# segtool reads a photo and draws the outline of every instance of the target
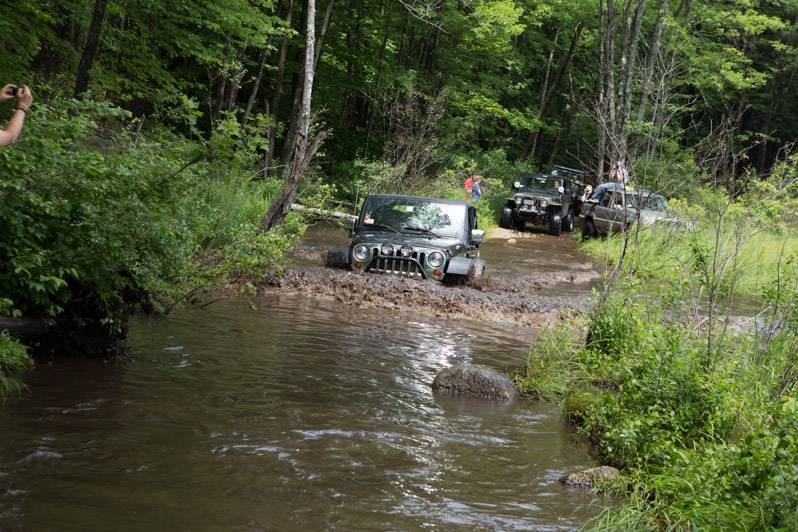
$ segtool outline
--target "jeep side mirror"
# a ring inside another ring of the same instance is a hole
[[[472,229],[471,232],[471,239],[473,243],[480,243],[484,241],[485,232],[484,230],[476,229]]]
[[[516,181],[513,186],[514,186],[515,189],[519,189],[523,186],[522,185],[520,181]]]

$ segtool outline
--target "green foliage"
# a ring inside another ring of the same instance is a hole
[[[25,136],[14,148],[0,151],[0,170],[7,178],[0,182],[0,225],[7,229],[0,235],[0,314],[56,316],[66,312],[105,323],[112,332],[121,327],[123,315],[137,302],[163,308],[191,288],[209,286],[227,279],[261,275],[279,264],[302,227],[294,221],[273,234],[258,235],[258,224],[280,184],[250,180],[256,148],[240,143],[238,127],[222,121],[208,146],[182,140],[161,129],[139,135],[126,128],[129,114],[109,104],[91,101],[57,100],[48,105],[40,104],[27,122]]]
[[[539,399],[548,400],[555,400],[561,398],[569,391],[574,372],[573,363],[571,359],[571,353],[578,340],[578,329],[569,324],[541,331],[538,335],[535,344],[527,356],[526,365],[523,373],[515,376],[515,383],[522,394]]]
[[[518,378],[522,387],[547,391],[549,397],[562,398],[563,412],[594,445],[602,461],[625,469],[629,490],[610,487],[617,495],[626,495],[626,503],[605,510],[591,525],[597,529],[729,529],[795,528],[798,504],[793,487],[798,478],[798,406],[794,397],[796,378],[794,373],[796,342],[794,319],[796,268],[789,262],[781,270],[782,285],[767,292],[774,309],[765,330],[749,333],[728,333],[723,339],[707,343],[709,331],[717,335],[727,327],[722,322],[705,324],[684,313],[678,300],[665,293],[652,295],[628,276],[620,277],[620,287],[598,302],[588,319],[588,334],[583,345],[575,345],[566,327],[544,334],[529,356],[526,378]],[[711,349],[717,364],[706,364],[706,349]]]
[[[0,399],[5,398],[9,393],[22,390],[22,385],[13,377],[16,373],[33,367],[33,362],[24,345],[14,339],[5,331],[0,331]]]

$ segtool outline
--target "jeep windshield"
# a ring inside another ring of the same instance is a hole
[[[559,187],[563,185],[563,179],[544,175],[524,175],[519,178],[522,188],[542,190],[554,193],[559,193]]]
[[[461,235],[465,226],[466,208],[462,205],[409,198],[368,197],[365,202],[360,219],[361,227],[366,230],[393,231],[409,234],[443,237],[456,237]]]

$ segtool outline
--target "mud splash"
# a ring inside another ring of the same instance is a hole
[[[488,273],[485,279],[471,285],[456,286],[378,274],[358,274],[344,270],[329,269],[323,266],[327,248],[348,243],[348,232],[334,226],[317,225],[311,227],[294,253],[294,263],[286,269],[282,276],[268,278],[266,292],[297,293],[338,302],[357,309],[386,308],[416,316],[422,315],[448,319],[466,319],[492,323],[504,323],[524,326],[543,327],[583,309],[590,290],[600,277],[588,259],[578,251],[573,240],[566,236],[558,237],[502,230],[482,246],[482,258],[486,260]],[[515,241],[508,243],[508,237],[516,237]]]

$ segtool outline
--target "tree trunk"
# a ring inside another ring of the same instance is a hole
[[[385,24],[383,37],[380,54],[374,86],[374,93],[378,92],[380,87],[382,71],[387,45],[388,39],[390,32],[390,17],[386,16],[385,11],[385,2],[383,2],[382,10],[382,14],[385,20]],[[367,130],[364,144],[363,157],[368,158],[368,151],[371,133],[373,125],[373,111],[368,114],[367,123]]]
[[[260,58],[258,72],[253,87],[252,91],[250,94],[246,108],[241,120],[241,125],[243,129],[246,125],[259,92],[262,81],[265,64],[269,54],[272,38],[272,36],[269,36],[266,46],[262,52]]]
[[[549,169],[556,163],[556,157],[563,137],[568,137],[571,127],[571,118],[572,114],[571,110],[576,103],[574,94],[573,83],[569,78],[569,101],[570,105],[563,105],[561,111],[559,122],[560,124],[548,162]]]
[[[553,44],[548,57],[544,79],[543,89],[541,95],[541,99],[540,108],[542,108],[545,101],[549,86],[551,67],[553,63],[555,50],[556,50],[558,43],[560,28],[558,27],[554,37]],[[534,137],[532,143],[531,149],[529,149],[529,156],[534,158],[537,144],[539,139],[539,127],[533,133]],[[526,159],[527,154],[525,154]]]
[[[307,27],[302,104],[298,138],[296,143],[290,177],[280,193],[270,207],[260,226],[261,231],[266,231],[282,223],[295,197],[300,180],[305,170],[326,136],[325,132],[319,133],[309,148],[307,143],[310,121],[312,90],[315,71],[314,72],[315,20],[315,0],[307,0]]]
[[[538,122],[541,121],[550,102],[553,95],[569,65],[575,51],[576,46],[584,28],[584,23],[580,21],[575,28],[569,48],[565,55],[561,60],[550,89],[544,93],[540,108],[538,109],[537,118]],[[530,154],[534,152],[534,145],[537,141],[537,136],[540,129],[538,127],[528,140],[525,158],[529,157]]]
[[[627,46],[623,53],[626,60],[622,62],[622,71],[621,75],[622,89],[620,114],[619,119],[618,137],[620,157],[625,161],[629,158],[628,149],[628,121],[632,108],[631,93],[632,83],[634,78],[640,37],[643,11],[645,0],[638,0],[634,18],[628,31]]]
[[[604,0],[599,0],[599,11],[598,15],[599,23],[599,31],[598,35],[599,47],[599,71],[598,90],[597,113],[597,128],[596,169],[596,180],[594,184],[600,183],[604,171],[605,149],[606,136],[603,124],[606,119],[606,97],[605,90],[607,81],[606,48],[606,26],[604,18]]]
[[[616,25],[614,12],[615,8],[613,0],[607,0],[607,20],[605,40],[606,52],[605,60],[606,68],[606,87],[605,92],[607,100],[606,107],[607,111],[604,135],[610,135],[610,149],[614,148],[612,136],[616,129],[616,96],[615,73],[615,35]],[[617,158],[617,154],[613,153],[609,156]]]
[[[100,40],[107,3],[107,0],[96,0],[94,6],[93,12],[86,43],[82,53],[77,72],[74,93],[75,98],[79,97],[88,90],[91,68],[99,50]]]
[[[226,108],[228,112],[232,112],[236,106],[238,94],[240,87],[241,80],[245,72],[243,62],[245,57],[246,49],[245,45],[238,48],[237,57],[237,63],[234,71],[230,79],[230,84],[228,96],[228,100]]]
[[[669,6],[669,0],[660,0],[651,46],[649,50],[639,105],[636,118],[639,123],[644,121],[648,102],[648,98],[655,65],[659,54],[664,28],[664,22]]]
[[[268,147],[264,163],[263,179],[267,178],[271,163],[274,156],[276,141],[276,126],[280,101],[282,94],[289,44],[289,33],[291,28],[293,17],[293,0],[289,0],[286,17],[286,30],[281,47],[275,84],[275,90],[272,101],[271,108],[271,118],[267,133]]]
[[[215,101],[211,109],[211,122],[215,123],[220,115],[226,90],[227,78],[224,72],[229,61],[231,45],[230,40],[226,38],[225,42],[223,56],[223,66],[217,86]]]
[[[291,166],[294,147],[298,133],[298,126],[301,116],[300,109],[301,103],[300,92],[295,90],[293,101],[291,117],[288,130],[286,134],[281,155],[281,162],[288,168]],[[335,0],[329,0],[315,49],[313,63],[313,67],[314,73],[318,64],[329,25]],[[297,77],[296,88],[300,83],[304,83],[304,68]]]

